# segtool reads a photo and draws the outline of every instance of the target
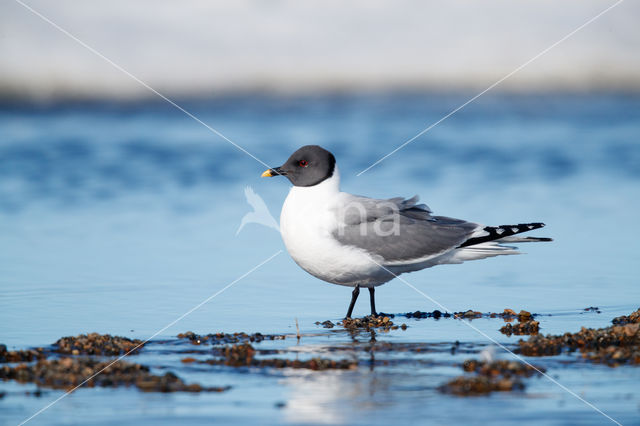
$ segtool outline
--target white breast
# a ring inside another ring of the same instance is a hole
[[[339,188],[339,176],[336,168],[334,176],[313,187],[293,187],[284,203],[280,220],[281,233],[287,250],[296,263],[307,272],[322,280],[336,284],[351,286],[358,284],[364,286],[381,284],[392,278],[377,266],[367,252],[355,247],[344,247],[331,236],[338,226],[338,217],[336,206],[342,197]]]

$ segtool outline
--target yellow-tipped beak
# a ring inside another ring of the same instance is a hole
[[[268,169],[262,173],[261,177],[270,177],[274,176],[271,169]]]

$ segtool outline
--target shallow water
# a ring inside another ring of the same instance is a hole
[[[546,221],[547,227],[533,235],[554,237],[555,242],[521,246],[525,254],[435,268],[403,276],[407,281],[450,310],[502,311],[505,307],[555,314],[542,322],[542,333],[576,331],[581,325],[603,327],[615,316],[636,310],[639,298],[640,230],[635,226],[640,200],[640,97],[617,95],[486,95],[361,176],[356,174],[466,100],[463,94],[306,96],[302,97],[241,96],[199,101],[179,101],[184,107],[271,166],[279,165],[301,144],[320,144],[336,154],[345,191],[377,197],[419,195],[437,213],[489,224]],[[47,345],[62,336],[94,331],[146,339],[283,248],[277,231],[250,223],[236,235],[242,217],[251,210],[244,197],[244,186],[252,186],[276,217],[290,185],[283,179],[259,179],[265,167],[167,104],[152,102],[120,104],[95,102],[40,105],[2,104],[0,110],[0,341],[13,348]],[[80,390],[33,420],[42,423],[75,421],[109,423],[117,420],[281,422],[378,423],[401,420],[524,421],[601,423],[606,419],[544,378],[531,380],[524,394],[469,399],[441,396],[434,387],[460,373],[448,351],[434,357],[446,365],[438,368],[361,368],[344,376],[337,373],[240,374],[235,371],[211,375],[190,371],[150,350],[139,360],[167,367],[187,380],[232,385],[234,389],[222,395],[150,395],[131,390]],[[303,331],[322,334],[301,343],[308,348],[351,341],[314,325],[315,321],[342,317],[349,301],[349,289],[323,283],[300,270],[284,251],[154,338],[166,340],[187,329],[203,334],[220,331],[295,332],[296,317]],[[634,392],[638,369],[553,365],[550,375],[627,424],[637,421],[640,403]],[[380,336],[378,340],[470,343],[477,352],[489,341],[458,321],[408,320],[409,330]],[[442,309],[397,279],[377,290],[379,310],[393,313]],[[55,398],[59,392],[48,392],[41,398],[19,396],[22,385],[3,383],[2,416],[9,423],[19,422]],[[491,337],[506,343],[518,340],[498,334],[499,320],[476,320]],[[368,313],[365,297],[356,307],[356,316]],[[580,314],[588,306],[600,306],[603,314]]]

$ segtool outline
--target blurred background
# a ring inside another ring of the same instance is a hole
[[[436,268],[405,276],[414,285],[452,310],[500,311],[506,307],[551,313],[594,306],[626,308],[639,299],[640,232],[636,224],[640,200],[640,3],[624,1],[366,173],[358,173],[608,8],[615,2],[576,0],[561,3],[550,1],[421,2],[413,1],[299,2],[282,0],[222,2],[196,1],[83,2],[3,0],[0,9],[0,336],[11,348],[44,345],[62,336],[95,331],[144,339],[284,247],[277,231],[251,223],[235,236],[242,217],[251,210],[243,191],[250,185],[277,217],[290,185],[285,179],[259,179],[264,166],[146,88],[145,83],[270,166],[278,166],[302,144],[319,144],[336,154],[345,191],[380,198],[417,195],[437,213],[493,225],[543,220],[548,226],[535,235],[553,237],[555,242],[521,247],[528,254]],[[303,327],[345,314],[350,290],[321,282],[298,269],[286,251],[162,334],[173,337],[179,332],[247,331],[276,332],[291,330],[297,317]],[[428,311],[439,308],[397,281],[378,290],[378,308],[385,312]],[[355,314],[368,313],[362,300]]]
[[[554,1],[521,2],[497,1],[474,2],[356,1],[346,5],[336,2],[299,2],[282,0],[222,2],[189,1],[179,7],[170,1],[153,1],[96,3],[64,0],[52,4],[45,1],[28,1],[36,11],[159,91],[172,96],[207,96],[228,93],[263,91],[285,93],[368,90],[482,90],[617,2],[571,0],[563,3],[562,11]],[[153,97],[148,90],[72,40],[15,1],[5,1],[0,18],[0,93],[5,97],[37,99],[81,98],[137,99]],[[636,27],[639,8],[635,2],[623,2],[500,85],[499,91],[550,91],[637,90],[640,86],[639,36]]]

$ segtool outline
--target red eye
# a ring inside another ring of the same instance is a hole
[[[301,160],[297,162],[300,167],[306,167],[308,166],[308,162],[305,160]]]

